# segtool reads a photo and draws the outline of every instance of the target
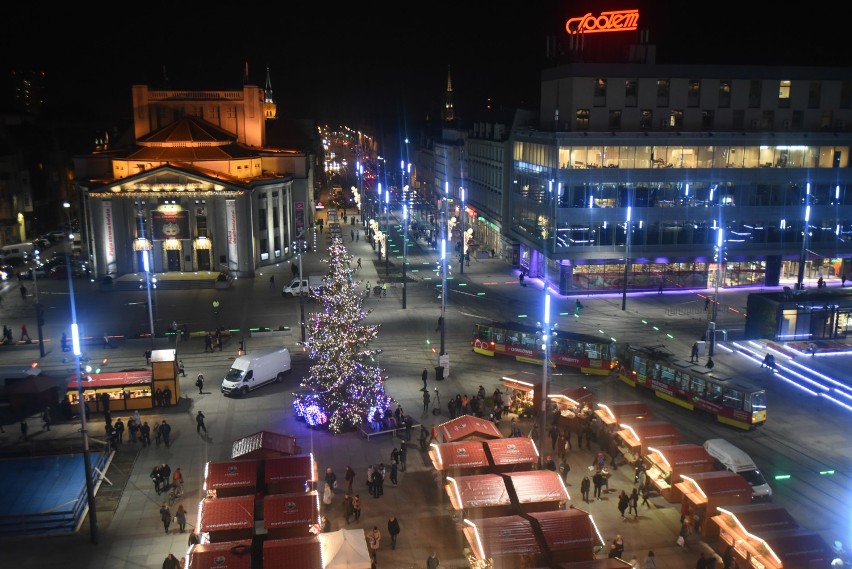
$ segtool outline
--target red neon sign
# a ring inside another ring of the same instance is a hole
[[[599,16],[594,16],[590,12],[581,17],[571,18],[566,23],[566,30],[568,34],[575,35],[581,33],[592,33],[615,32],[632,31],[638,29],[639,13],[639,9],[622,10],[601,12]]]

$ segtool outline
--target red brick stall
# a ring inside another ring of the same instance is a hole
[[[263,569],[323,569],[320,541],[318,536],[311,536],[299,538],[268,540],[263,543]]]
[[[315,491],[319,476],[317,463],[312,454],[301,454],[297,455],[266,459],[264,467],[264,486],[267,494],[284,494]]]
[[[492,471],[496,473],[505,473],[532,470],[538,463],[539,455],[534,443],[529,437],[512,437],[510,438],[496,439],[484,441],[484,446]]]
[[[230,541],[253,539],[255,525],[254,508],[255,496],[238,496],[225,498],[206,498],[199,503],[199,517],[196,532],[201,535],[202,543],[218,543]]]
[[[556,510],[570,499],[569,494],[561,477],[555,472],[548,470],[536,470],[538,471],[517,472],[502,475],[505,481],[512,502],[517,513],[527,513]]]
[[[605,544],[592,518],[588,512],[578,509],[568,509],[555,511],[530,513],[527,518],[531,520],[533,528],[539,538],[545,545],[549,565],[580,561],[592,561],[595,557],[595,551],[599,549]]]
[[[263,500],[263,523],[269,539],[283,539],[309,537],[311,527],[320,523],[320,512],[319,495],[315,490],[308,493],[302,493],[267,495]]]
[[[188,550],[186,569],[219,569],[223,568],[232,569],[252,569],[252,540],[241,540],[216,543],[194,545]]]
[[[258,460],[243,460],[242,461],[208,462],[205,467],[205,476],[203,489],[207,496],[212,490],[218,498],[248,495],[256,496],[258,484]]]

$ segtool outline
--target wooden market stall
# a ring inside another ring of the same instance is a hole
[[[89,413],[100,413],[105,410],[104,399],[109,398],[109,410],[112,414],[135,410],[150,409],[154,407],[154,385],[152,373],[150,370],[104,373],[96,374],[85,374],[83,384],[83,396]],[[73,375],[67,385],[66,397],[70,403],[72,409],[77,409],[79,404],[78,391],[79,386],[77,376]],[[162,380],[158,385],[163,385]]]
[[[615,433],[620,425],[627,422],[633,424],[646,420],[651,420],[653,417],[653,413],[649,407],[645,403],[638,401],[624,401],[620,402],[612,402],[608,404],[601,403],[597,403],[597,408],[594,413],[602,422],[608,432]]]
[[[263,479],[265,492],[269,494],[284,494],[315,491],[319,477],[317,463],[312,454],[305,454],[265,459],[263,467]]]
[[[153,387],[155,395],[158,391],[164,394],[169,393],[169,399],[162,402],[164,406],[176,405],[180,398],[180,382],[178,381],[179,373],[177,362],[175,349],[160,349],[151,351],[151,364],[153,379]]]
[[[242,540],[252,540],[255,526],[254,505],[255,500],[254,496],[237,496],[228,498],[205,498],[199,505],[196,533],[200,535],[201,543],[217,543]]]
[[[187,554],[186,569],[219,569],[223,567],[230,569],[252,569],[252,539],[202,544],[195,544],[191,546]]]
[[[682,499],[682,494],[675,484],[681,480],[680,475],[685,474],[691,474],[714,471],[714,460],[703,446],[694,444],[679,444],[677,445],[648,447],[648,452],[645,456],[646,473],[652,484],[665,500],[671,503],[680,503]]]
[[[573,432],[577,432],[581,430],[581,425],[591,418],[596,401],[596,397],[592,391],[585,387],[576,387],[566,389],[557,394],[551,394],[548,398],[556,403],[559,416],[559,423],[560,428],[567,429]]]
[[[295,436],[286,435],[267,431],[260,431],[237,440],[232,444],[231,459],[263,459],[302,454],[302,448],[297,445]]]
[[[263,569],[323,569],[320,539],[316,534],[309,537],[286,539],[267,540],[263,542]]]
[[[458,477],[447,477],[446,481],[445,490],[450,500],[450,511],[456,518],[484,518],[510,515],[513,511],[511,499],[503,477],[496,474],[484,474]]]
[[[493,569],[522,569],[543,566],[543,552],[534,532],[530,521],[519,515],[472,520],[465,519],[462,531],[469,545],[471,566],[491,560]]]
[[[442,442],[446,443],[457,442],[465,440],[480,440],[498,439],[503,438],[503,435],[493,422],[475,417],[471,415],[463,415],[439,425],[438,429]]]
[[[730,545],[733,549],[735,558],[739,566],[762,567],[766,569],[817,568],[828,567],[834,556],[830,546],[817,534],[800,527],[790,514],[783,507],[769,503],[729,506],[718,509],[718,514],[712,517],[713,524],[718,525],[721,549],[720,554]]]
[[[253,460],[209,462],[205,465],[205,473],[203,487],[206,496],[213,495],[220,498],[247,495],[253,496],[257,493],[258,483],[258,461]]]
[[[619,425],[622,429],[617,432],[617,437],[620,442],[619,449],[628,463],[633,464],[642,459],[648,452],[649,446],[668,446],[680,443],[680,433],[674,424],[666,421],[657,421],[649,420],[636,422],[627,421]]]
[[[509,473],[502,475],[506,482],[506,487],[509,491],[509,495],[516,512],[525,514],[527,513],[556,510],[565,505],[570,498],[569,494],[562,479],[556,472],[546,469],[533,471]]]
[[[681,511],[691,519],[696,514],[699,518],[699,530],[702,536],[707,537],[717,536],[719,532],[718,526],[709,519],[718,514],[717,508],[726,506],[751,504],[752,498],[752,490],[750,485],[741,475],[728,471],[715,471],[686,475],[681,475],[682,481],[674,484],[682,494]]]
[[[312,525],[320,524],[320,505],[318,492],[312,491],[307,493],[279,494],[265,496],[263,500],[263,525],[267,532],[268,539],[281,539],[309,537]]]
[[[564,563],[580,561],[592,561],[595,557],[595,551],[603,547],[604,542],[591,516],[584,510],[572,509],[531,513],[526,517],[531,520],[533,528],[539,538],[540,542],[545,544],[546,556],[546,564],[550,566],[557,563]]]
[[[510,412],[520,417],[532,417],[534,413],[534,401],[535,385],[531,383],[503,376],[501,382],[506,391],[504,399],[505,405]]]
[[[482,440],[467,440],[453,443],[431,444],[428,453],[434,468],[444,476],[449,476],[453,477],[475,475],[488,473],[490,465]]]
[[[505,473],[532,470],[539,462],[539,454],[534,442],[528,437],[513,437],[509,438],[487,440],[483,442],[484,447],[492,472],[499,473]]]

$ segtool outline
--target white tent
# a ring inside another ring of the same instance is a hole
[[[365,533],[363,529],[356,530],[342,529],[337,531],[319,534],[324,569],[371,569],[371,561],[366,541]]]

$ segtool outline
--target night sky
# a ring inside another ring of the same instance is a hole
[[[803,3],[793,13],[774,3],[711,2],[705,4],[663,1],[561,2],[494,3],[454,1],[419,3],[358,2],[340,9],[324,3],[231,4],[225,11],[208,3],[129,4],[119,8],[114,3],[94,12],[80,4],[54,10],[34,1],[13,10],[0,37],[0,59],[4,69],[43,68],[49,80],[48,104],[63,107],[81,105],[105,120],[130,121],[130,86],[240,88],[247,62],[250,82],[263,86],[268,64],[280,114],[366,128],[402,129],[439,114],[448,69],[451,65],[457,115],[465,119],[486,106],[538,108],[540,69],[551,65],[546,57],[547,36],[563,38],[566,18],[608,9],[640,8],[640,27],[649,29],[651,43],[658,45],[657,63],[739,63],[815,65],[852,65],[851,50],[845,19],[838,12],[811,13]]]

